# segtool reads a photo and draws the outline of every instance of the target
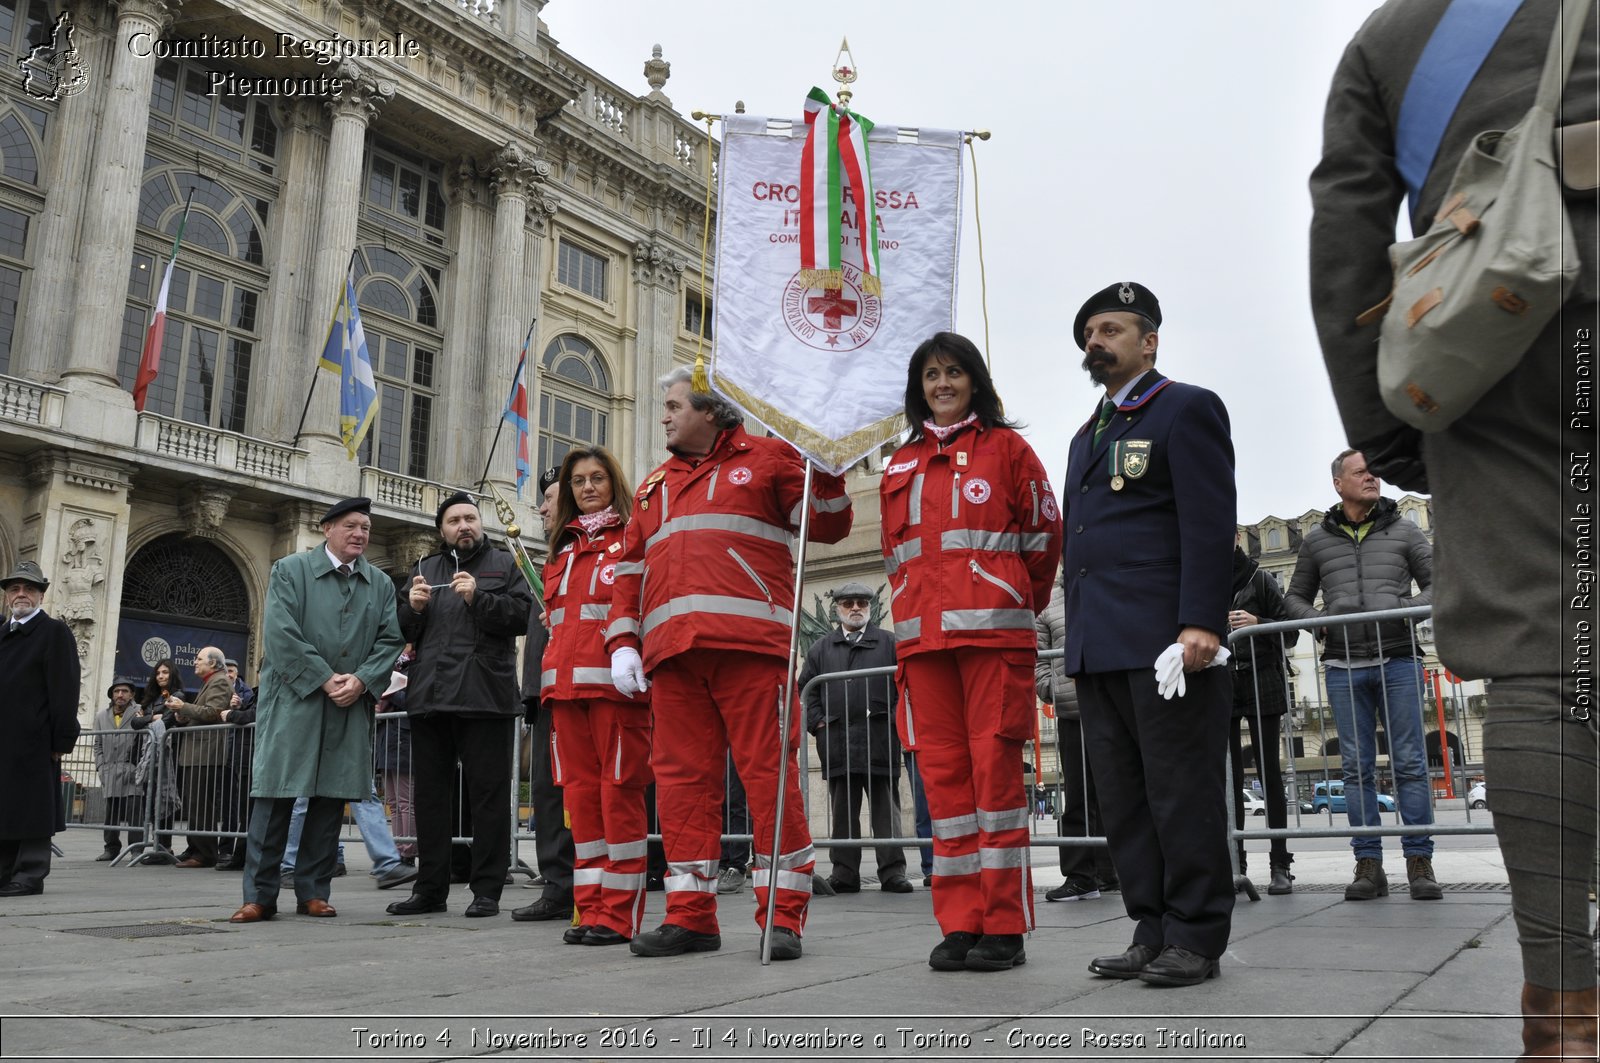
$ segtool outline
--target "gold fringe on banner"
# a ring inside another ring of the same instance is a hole
[[[816,288],[836,290],[842,290],[844,283],[842,270],[803,269],[799,273],[798,278],[801,285],[807,288]]]
[[[882,298],[882,288],[880,278],[874,274],[869,274],[862,277],[862,289],[868,294]]]

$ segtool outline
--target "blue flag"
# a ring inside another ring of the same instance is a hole
[[[517,433],[516,470],[515,484],[517,497],[521,499],[524,486],[530,475],[529,427],[527,394],[523,377],[529,345],[533,330],[530,325],[513,378],[511,389],[503,413],[503,420],[513,426]]]
[[[353,275],[348,275],[343,291],[336,305],[320,362],[320,367],[338,373],[340,377],[340,434],[351,460],[355,460],[360,446],[377,414],[379,404],[370,357],[355,295]]]

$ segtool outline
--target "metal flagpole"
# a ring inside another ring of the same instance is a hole
[[[326,349],[326,337],[325,335],[324,347],[318,354],[318,360],[314,365],[312,378],[299,423],[291,443],[291,447],[297,447],[301,437],[321,370],[321,355]],[[349,281],[351,272],[359,254],[359,247],[352,250],[347,266],[346,276],[341,279],[341,290]],[[332,320],[330,316],[329,334],[332,330]],[[347,307],[346,314],[351,312]],[[338,307],[338,299],[334,306]]]
[[[805,463],[799,532],[799,543],[796,555],[790,641],[786,662],[785,680],[778,714],[780,730],[780,759],[770,858],[765,918],[761,944],[761,965],[770,965],[772,936],[785,805],[786,787],[790,753],[788,749],[792,701],[794,692],[801,609],[802,578],[806,555],[810,520],[813,465],[808,458]]]

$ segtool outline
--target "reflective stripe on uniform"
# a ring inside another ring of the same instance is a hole
[[[994,812],[978,809],[976,816],[980,830],[990,833],[1028,827],[1028,810],[1026,806]]]
[[[613,621],[605,631],[605,637],[609,639],[624,634],[638,635],[640,628],[639,622],[635,619],[624,617]]]
[[[1022,535],[1021,550],[1025,552],[1045,552],[1051,550],[1051,537],[1049,533],[1027,533]]]
[[[587,603],[580,606],[580,620],[586,621],[593,620],[604,620],[608,618],[610,607],[609,603]]]
[[[987,847],[981,848],[978,855],[983,869],[994,870],[1009,870],[1023,867],[1027,853],[1025,849],[1020,847],[991,848]]]
[[[794,537],[789,530],[752,517],[721,513],[689,515],[668,521],[646,540],[646,551],[650,550],[671,535],[683,532],[704,531],[720,531],[746,535],[788,546],[792,545]]]
[[[893,548],[889,556],[890,566],[890,573],[908,561],[921,555],[922,549],[921,539],[910,539]],[[952,533],[945,533],[946,537]]]
[[[541,688],[553,685],[557,682],[557,671],[554,669],[542,671],[540,680]]]
[[[613,677],[609,667],[586,667],[572,669],[572,680],[574,684],[597,685],[609,685],[613,683]]]
[[[943,631],[964,631],[1021,629],[1034,630],[1034,614],[1029,609],[969,609],[944,611],[941,615],[941,627]],[[897,638],[900,633],[896,624]]]
[[[817,512],[826,513],[832,513],[839,512],[849,507],[852,502],[847,492],[835,498],[825,499],[813,493],[811,497],[812,506]]]
[[[715,595],[685,595],[668,601],[645,616],[641,630],[642,636],[647,636],[657,627],[673,618],[701,613],[728,615],[773,622],[788,627],[792,624],[792,613],[787,609],[752,599]]]
[[[921,523],[921,499],[924,483],[924,474],[919,473],[912,477],[911,486],[911,492],[908,502],[908,523],[914,525]]]
[[[611,860],[618,862],[645,857],[647,853],[648,839],[640,839],[636,841],[613,844],[609,846],[609,855]]]
[[[982,866],[978,853],[972,853],[955,856],[942,856],[935,853],[933,861],[933,875],[938,876],[953,876],[979,874]]]
[[[968,549],[1015,553],[1019,551],[1021,544],[1021,535],[1015,532],[999,532],[974,529],[959,529],[942,532],[940,541],[941,549],[946,550]]]
[[[644,563],[641,561],[633,562],[617,562],[614,568],[614,573],[616,577],[642,575],[644,571]]]
[[[590,860],[605,857],[608,852],[608,847],[604,839],[574,844],[574,858],[580,860]]]
[[[572,873],[574,887],[591,886],[600,886],[603,876],[603,869],[599,867],[575,867]]]
[[[605,888],[635,892],[645,889],[646,874],[642,873],[619,873],[611,871],[605,871],[602,876],[600,885]]]
[[[676,862],[669,864],[668,873],[664,880],[666,891],[715,893],[716,889],[717,859],[701,861]]]
[[[565,615],[565,607],[558,607],[549,611],[548,620],[548,626],[553,629],[558,626],[564,621]]]
[[[934,837],[939,839],[950,840],[961,838],[977,833],[979,829],[978,817],[976,813],[941,819],[933,819],[931,823]]]
[[[903,621],[896,621],[894,625],[894,633],[897,640],[920,637],[921,617],[913,617]]]

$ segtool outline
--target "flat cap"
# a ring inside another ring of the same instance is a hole
[[[39,565],[32,561],[23,560],[16,563],[11,572],[0,581],[0,586],[8,585],[14,582],[26,582],[36,586],[43,590],[49,588],[49,581],[45,577]]]
[[[119,677],[108,687],[106,696],[109,698],[113,696],[115,690],[119,687],[126,687],[132,692],[137,692],[138,688],[140,684],[133,680],[127,678]]]
[[[370,516],[372,501],[365,497],[354,497],[341,500],[330,507],[320,520],[319,524],[324,526],[344,515],[353,512],[359,512]]]
[[[225,658],[224,665],[226,667],[238,667],[238,663],[235,659],[229,658]]]
[[[451,507],[462,504],[467,504],[477,508],[478,504],[476,499],[470,493],[463,491],[457,491],[442,501],[436,512],[436,529],[441,528],[446,513]]]
[[[859,582],[849,582],[831,591],[831,597],[835,600],[846,598],[862,598],[869,599],[873,598],[874,592],[864,584]]]
[[[1084,328],[1088,320],[1097,314],[1109,312],[1130,312],[1146,317],[1159,328],[1162,318],[1159,302],[1150,290],[1137,282],[1123,281],[1113,283],[1090,297],[1079,310],[1073,324],[1073,338],[1081,350],[1085,347]]]

